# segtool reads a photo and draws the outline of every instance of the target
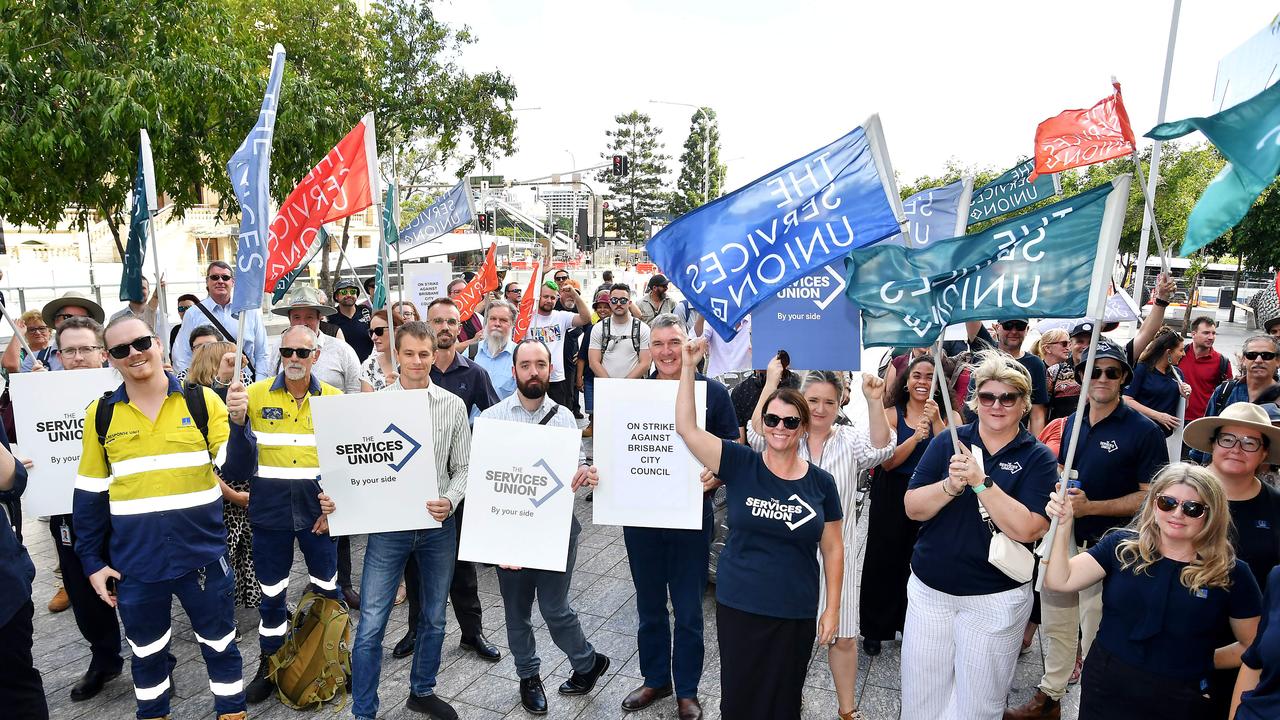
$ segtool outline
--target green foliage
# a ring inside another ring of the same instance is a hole
[[[647,114],[633,111],[615,117],[616,127],[605,132],[610,142],[600,158],[607,160],[616,154],[629,156],[630,172],[626,177],[615,177],[609,168],[600,172],[596,179],[607,184],[609,189],[606,197],[610,205],[606,215],[606,225],[617,232],[621,238],[636,241],[644,241],[644,218],[666,212],[670,196],[662,189],[663,177],[667,171],[666,161],[671,158],[661,152],[663,145],[658,141],[659,132]]]
[[[677,216],[690,211],[721,195],[726,168],[720,161],[720,135],[715,111],[709,108],[701,108],[692,115],[689,136],[683,146],[684,150],[680,157],[681,169],[676,185],[676,191],[671,194],[669,203],[670,211]],[[704,183],[708,190],[704,197]]]

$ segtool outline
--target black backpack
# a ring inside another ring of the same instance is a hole
[[[203,386],[192,384],[184,384],[183,389],[183,395],[189,412],[194,423],[204,437],[207,447],[208,441],[208,427],[209,417]],[[95,419],[95,427],[99,443],[104,448],[107,435],[114,410],[114,402],[109,399],[116,391],[107,391],[102,397],[97,405]]]

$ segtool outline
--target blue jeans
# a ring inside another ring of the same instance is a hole
[[[419,568],[419,590],[422,606],[410,676],[411,693],[420,697],[433,694],[441,659],[442,645],[445,633],[445,604],[452,577],[457,545],[454,526],[455,518],[451,516],[439,528],[433,529],[369,534],[365,552],[361,588],[361,608],[352,655],[352,673],[353,713],[356,718],[375,718],[379,708],[377,689],[381,670],[385,629],[408,558],[412,555]]]
[[[584,387],[583,391],[586,411],[589,415],[594,412],[594,377],[588,377],[584,379]]]

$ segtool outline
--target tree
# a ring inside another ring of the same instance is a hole
[[[658,139],[660,130],[652,125],[650,117],[638,111],[615,116],[616,127],[605,132],[610,141],[600,158],[607,160],[614,155],[626,155],[629,159],[629,174],[622,177],[614,176],[610,167],[598,173],[597,180],[607,183],[610,206],[606,214],[606,225],[617,232],[619,236],[635,242],[644,240],[643,218],[665,211],[663,177],[667,171],[666,161],[671,157],[661,152],[663,145]]]
[[[691,118],[690,132],[684,144],[684,151],[680,157],[681,169],[674,192],[671,197],[671,212],[676,216],[690,211],[721,195],[726,167],[720,163],[720,135],[715,111],[709,108],[699,108]]]

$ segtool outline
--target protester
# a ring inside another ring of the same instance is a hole
[[[460,396],[472,419],[499,400],[485,369],[469,359],[462,352],[458,334],[462,325],[458,306],[449,298],[443,297],[432,300],[427,310],[428,324],[435,336],[437,349],[436,360],[432,370],[432,382]]]
[[[426,501],[426,512],[442,526],[429,529],[373,533],[368,536],[361,582],[362,609],[352,652],[352,712],[357,720],[372,720],[379,714],[378,688],[386,626],[408,558],[412,556],[420,569],[416,584],[422,607],[417,613],[422,631],[416,635],[409,678],[410,693],[406,706],[414,712],[425,713],[438,720],[456,720],[458,713],[435,693],[445,631],[445,602],[457,549],[454,511],[465,495],[469,462],[471,434],[463,402],[431,381],[431,370],[437,350],[435,340],[426,324],[412,320],[395,330],[396,357],[401,376],[382,391],[426,390],[428,394],[439,498]]]
[[[1223,488],[1208,470],[1179,462],[1162,470],[1152,481],[1138,516],[1126,529],[1110,533],[1085,552],[1071,556],[1073,505],[1059,492],[1051,496],[1045,512],[1060,519],[1045,577],[1045,587],[1061,593],[1078,592],[1101,581],[1103,610],[1097,637],[1085,662],[1081,682],[1080,716],[1082,720],[1148,717],[1176,720],[1206,717],[1207,701],[1204,692],[1208,676],[1223,652],[1235,657],[1254,640],[1262,602],[1257,584],[1244,562],[1238,562],[1229,542],[1230,518]],[[1217,629],[1229,622],[1237,644],[1227,648],[1218,648]]]
[[[1185,422],[1189,423],[1205,415],[1210,396],[1216,387],[1233,377],[1231,362],[1214,348],[1217,332],[1216,321],[1206,316],[1198,316],[1191,321],[1191,342],[1184,347],[1184,354],[1178,365],[1185,380],[1193,388],[1185,409]]]
[[[407,322],[412,321],[420,321],[421,319],[419,312],[415,304],[411,301],[404,300],[396,302],[392,306],[392,313],[401,315],[402,319]]]
[[[142,319],[150,326],[159,327],[156,322],[159,304],[159,289],[152,294],[148,279],[144,276],[141,280],[142,301],[129,300],[125,307],[111,315],[109,320],[114,320],[120,317],[130,316]],[[160,284],[164,287],[163,277]]]
[[[118,391],[89,403],[85,418],[107,417],[107,444],[87,425],[75,484],[73,521],[78,534],[75,547],[95,592],[104,603],[117,608],[133,653],[132,672],[139,718],[160,718],[169,714],[172,665],[166,654],[170,644],[172,599],[176,596],[185,608],[206,663],[217,714],[224,720],[243,720],[245,708],[241,658],[235,642],[234,581],[226,557],[226,534],[222,519],[222,497],[212,463],[228,440],[228,409],[213,391],[201,390],[204,414],[189,407],[180,384],[162,368],[160,347],[151,327],[131,316],[109,323],[103,335],[113,366],[124,378]],[[207,429],[193,421],[193,414],[207,416]],[[244,471],[224,464],[222,470],[234,476]],[[171,458],[161,465],[151,460],[159,455]]]
[[[842,506],[833,476],[801,458],[799,448],[811,425],[808,403],[800,393],[789,389],[775,390],[764,402],[765,450],[761,454],[735,442],[720,439],[697,424],[694,394],[695,369],[705,350],[705,342],[700,339],[685,344],[676,408],[676,429],[696,459],[725,482],[730,534],[717,568],[717,630],[721,661],[721,716],[727,718],[784,720],[800,718],[803,687],[815,639],[825,646],[833,641],[839,628],[844,557],[841,533]],[[818,616],[820,588],[825,596],[822,615]]]
[[[1280,338],[1280,315],[1277,316],[1266,321],[1264,325],[1264,332],[1268,335]]]
[[[360,362],[351,346],[344,341],[321,333],[319,325],[321,318],[335,313],[335,308],[325,304],[315,288],[305,285],[301,285],[294,288],[271,312],[276,315],[289,318],[290,326],[304,325],[318,335],[318,359],[311,371],[319,381],[329,384],[345,393],[361,392]],[[277,354],[268,364],[277,378],[283,369],[282,356]],[[272,340],[273,348],[278,349],[280,340]]]
[[[498,582],[503,601],[508,642],[519,679],[521,704],[529,713],[544,714],[549,710],[541,678],[531,613],[535,598],[551,639],[567,656],[573,673],[557,690],[562,696],[588,695],[610,665],[610,658],[596,651],[586,638],[577,615],[569,605],[569,592],[576,560],[580,524],[575,515],[571,520],[565,572],[504,566],[498,568]],[[512,372],[517,384],[516,393],[484,411],[481,418],[577,429],[571,413],[553,400],[548,391],[554,356],[547,345],[536,339],[524,339],[514,350]],[[580,451],[578,468],[570,482],[574,492],[583,486],[595,487],[598,483],[598,470],[587,464]]]
[[[512,330],[517,312],[516,306],[505,300],[497,299],[489,302],[482,339],[478,344],[474,362],[485,370],[499,399],[505,399],[515,392],[515,380],[509,371],[515,346],[511,339]]]
[[[857,669],[858,606],[857,531],[855,509],[859,478],[862,473],[878,466],[893,454],[894,448],[884,411],[884,382],[877,376],[864,372],[862,388],[868,411],[868,427],[834,424],[841,406],[845,383],[840,375],[826,371],[810,371],[804,378],[801,391],[809,410],[807,428],[798,445],[798,456],[831,474],[835,481],[843,516],[855,520],[841,524],[844,556],[839,624],[834,642],[827,653],[838,698],[838,712],[842,720],[853,720]],[[747,431],[748,443],[752,449],[763,453],[767,446],[766,429],[762,422],[766,404],[763,400],[774,395],[784,370],[781,360],[776,356],[768,365],[765,385]],[[819,618],[825,606],[819,602]]]
[[[45,326],[54,330],[66,320],[73,317],[89,317],[99,324],[104,321],[104,312],[96,302],[74,291],[70,291],[46,304],[41,311],[41,318]],[[26,355],[21,360],[19,368],[20,372],[29,372],[39,369],[55,371],[62,369],[62,363],[57,352],[56,337],[51,339],[45,348],[33,354]]]
[[[1257,405],[1241,402],[1229,406],[1218,416],[1201,418],[1187,427],[1184,438],[1188,445],[1211,454],[1211,463],[1207,468],[1220,482],[1225,493],[1232,523],[1230,538],[1236,557],[1250,569],[1255,580],[1265,583],[1273,568],[1280,564],[1280,491],[1261,482],[1257,475],[1266,463],[1280,463],[1280,429],[1273,427],[1265,411]],[[1215,657],[1215,670],[1211,677],[1209,693],[1216,718],[1228,713],[1240,658],[1219,651]],[[1228,624],[1223,624],[1218,633],[1218,647],[1228,647],[1234,640]]]
[[[580,344],[579,352],[576,358],[576,388],[583,396],[585,409],[591,421],[583,431],[583,437],[592,437],[594,432],[594,384],[595,376],[590,365],[590,342]],[[589,338],[595,331],[595,327],[611,317],[610,293],[606,290],[595,297],[592,307],[592,324],[585,331]]]
[[[391,338],[388,334],[388,312],[384,309],[379,309],[370,317],[369,332],[373,346],[373,350],[363,363],[360,370],[361,388],[363,392],[372,392],[381,390],[398,378],[395,361],[389,355],[389,346]],[[391,317],[397,329],[405,323],[404,317],[392,313]]]
[[[375,312],[371,306],[376,293],[377,284],[375,276],[367,277],[363,282],[363,287],[365,295],[365,300],[360,303],[366,307],[370,307],[371,312]]]
[[[589,342],[589,362],[594,378],[611,378],[634,379],[642,377],[647,373],[651,364],[650,341],[651,333],[650,326],[631,316],[628,308],[631,303],[630,287],[622,283],[617,283],[610,289],[610,316],[593,326]]]
[[[514,307],[518,307],[521,301],[523,290],[517,282],[508,282],[505,287],[504,292],[503,299],[511,303]]]
[[[1240,402],[1259,404],[1280,400],[1280,383],[1276,379],[1277,370],[1280,370],[1280,340],[1267,335],[1254,335],[1244,341],[1240,358],[1242,377],[1225,381],[1216,387],[1211,394],[1202,417],[1213,417],[1232,404]],[[1200,450],[1192,449],[1190,456],[1193,461],[1203,464],[1208,462],[1208,455]]]
[[[1037,435],[1048,422],[1050,400],[1047,388],[1047,370],[1043,361],[1035,355],[1024,351],[1022,347],[1029,324],[1025,318],[999,320],[995,325],[995,341],[990,341],[984,330],[980,330],[970,343],[977,349],[992,347],[999,350],[1024,366],[1030,375],[1032,382],[1032,389],[1029,397],[1032,407],[1024,423],[1033,435]]]
[[[1242,664],[1234,691],[1230,717],[1236,720],[1270,720],[1280,716],[1280,568],[1272,570],[1267,582],[1261,619],[1254,640],[1242,656]]]
[[[15,323],[17,330],[38,359],[47,367],[49,358],[54,352],[50,348],[52,342],[51,327],[45,324],[40,311],[31,310],[22,314]],[[19,337],[16,333],[11,339],[3,355],[3,369],[10,373],[19,372],[28,355],[27,351],[23,348]],[[44,355],[43,360],[38,356]]]
[[[706,366],[706,374],[710,377],[718,377],[726,373],[751,368],[751,320],[748,314],[735,327],[737,333],[732,340],[726,341],[712,328],[705,321],[701,316],[695,321],[694,336],[706,339],[708,343],[708,356]]]
[[[1050,401],[1048,421],[1067,416],[1075,411],[1080,390],[1074,371],[1074,362],[1071,362],[1070,339],[1067,330],[1055,328],[1047,331],[1034,343],[1032,351],[1045,363],[1047,375],[1046,388]]]
[[[702,528],[694,530],[624,527],[623,533],[631,576],[636,589],[636,604],[639,623],[637,638],[640,671],[645,681],[621,702],[625,711],[641,710],[657,700],[676,694],[679,720],[698,720],[703,716],[698,694],[704,659],[702,600],[708,579],[708,557],[714,530],[714,511],[711,493],[721,482],[707,474],[703,486]],[[681,318],[667,314],[655,317],[651,324],[651,347],[655,371],[647,377],[651,379],[679,381],[683,366],[683,349],[689,338]],[[705,428],[721,440],[737,442],[739,430],[729,393],[719,382],[695,372],[695,381],[706,382]]]
[[[177,300],[178,323],[170,328],[169,341],[169,348],[171,353],[185,317],[185,313],[197,303],[199,302],[199,298],[194,295],[183,293]]]
[[[193,309],[183,314],[181,328],[172,343],[172,365],[175,371],[181,371],[189,366],[191,359],[189,337],[192,330],[200,325],[211,324],[221,333],[223,339],[236,342],[240,313],[233,314],[230,305],[235,282],[231,265],[217,259],[209,264],[206,271],[206,287],[208,295],[193,306]],[[268,365],[268,347],[264,322],[260,312],[249,312],[244,314],[245,322],[242,348],[255,379],[261,380],[271,376],[273,371]]]
[[[29,554],[21,542],[20,535],[5,512],[0,511],[3,520],[0,524],[0,669],[0,707],[13,717],[40,720],[49,716],[41,674],[34,666],[33,649],[33,626],[34,608],[31,598],[35,567]],[[12,455],[4,428],[0,424],[0,502],[18,502],[26,489],[28,477],[27,468]]]
[[[1125,388],[1126,403],[1159,425],[1167,438],[1182,424],[1178,414],[1179,399],[1191,396],[1191,386],[1183,381],[1178,365],[1184,353],[1182,339],[1178,333],[1168,328],[1162,328],[1144,351],[1134,369],[1132,382]]]
[[[907,517],[922,523],[912,559],[902,653],[902,715],[906,718],[954,717],[979,720],[1000,718],[1011,685],[1023,632],[1032,607],[1032,590],[1027,580],[1013,579],[988,561],[988,547],[996,530],[1017,543],[1032,543],[1045,533],[1049,523],[1040,511],[1052,488],[1057,469],[1055,459],[1019,422],[1031,409],[1032,377],[1021,363],[991,351],[979,354],[970,409],[978,414],[975,422],[956,428],[957,450],[950,431],[932,439],[917,466],[904,500]]]
[[[888,426],[896,429],[896,443],[891,455],[872,471],[869,513],[859,612],[864,652],[873,657],[881,652],[883,641],[892,640],[904,627],[907,605],[907,582],[910,576],[910,559],[920,524],[906,516],[904,498],[911,476],[931,439],[953,423],[959,423],[959,416],[945,417],[940,408],[945,407],[941,386],[934,386],[935,369],[933,359],[926,354],[912,358],[887,392],[890,407],[879,409]],[[952,361],[944,360],[944,368]]]
[[[568,375],[575,366],[581,345],[585,343],[584,332],[591,322],[569,328],[566,332],[560,350],[562,354],[558,359],[565,375]],[[568,401],[565,405],[571,410],[576,418],[583,418],[578,396],[572,379],[566,379],[564,383],[568,388],[564,391]],[[554,282],[560,289],[571,288],[574,293],[581,294],[581,287],[576,281],[572,280],[566,270],[558,269],[552,273]],[[554,307],[555,311],[578,313],[578,303],[573,299],[561,294]]]
[[[646,287],[646,296],[640,299],[636,305],[637,310],[633,310],[644,323],[651,323],[654,318],[660,314],[676,312],[676,302],[667,296],[669,285],[668,279],[659,273],[650,277]]]
[[[1151,479],[1168,460],[1167,446],[1158,425],[1123,402],[1121,393],[1132,375],[1122,348],[1100,338],[1094,353],[1094,365],[1086,386],[1088,395],[1083,415],[1071,414],[1064,423],[1063,436],[1070,438],[1074,424],[1080,421],[1079,439],[1071,465],[1079,485],[1068,490],[1073,509],[1076,551],[1081,552],[1097,543],[1111,528],[1125,524],[1139,509]],[[1102,615],[1102,585],[1096,584],[1075,593],[1060,593],[1047,590],[1041,593],[1041,631],[1046,644],[1045,669],[1036,693],[1026,704],[1004,712],[1004,720],[1057,719],[1060,714],[1060,704],[1072,676],[1077,676],[1082,657],[1087,657]],[[1066,465],[1069,442],[1059,448],[1058,465]],[[1088,357],[1087,353],[1076,365],[1077,376],[1082,376]]]
[[[469,355],[473,355],[470,349],[481,340],[482,331],[484,327],[485,319],[477,310],[466,321],[462,321],[458,327],[456,344],[458,353],[465,352]],[[460,278],[452,280],[448,285],[446,292],[447,297],[457,303],[469,280]]]
[[[574,383],[567,378],[563,346],[570,329],[590,325],[590,309],[583,298],[569,287],[562,288],[551,280],[541,285],[539,301],[533,314],[527,336],[541,340],[546,343],[553,353],[553,364],[549,393],[558,404],[568,407],[573,406]],[[558,300],[577,309],[577,314],[555,309]]]
[[[334,287],[333,297],[337,304],[337,312],[328,315],[326,319],[341,331],[343,339],[353,349],[359,362],[363,363],[373,351],[373,344],[370,338],[369,331],[372,312],[368,306],[358,303],[360,288],[355,279],[346,278],[338,280]]]

